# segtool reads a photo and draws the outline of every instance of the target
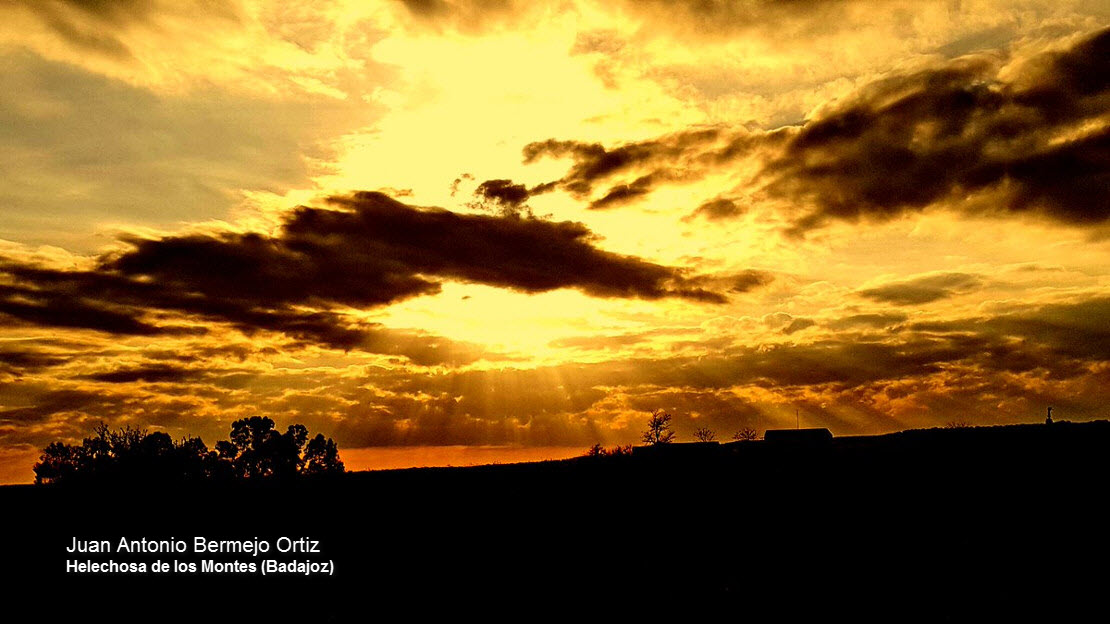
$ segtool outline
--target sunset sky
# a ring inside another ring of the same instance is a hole
[[[1106,0],[532,0],[0,0],[0,435],[0,482],[28,482],[40,449],[53,440],[78,441],[99,422],[219,440],[239,417],[263,415],[336,438],[349,469],[504,461],[580,455],[590,444],[634,444],[654,408],[672,413],[679,441],[706,426],[724,440],[741,428],[828,427],[835,435],[870,434],[963,422],[980,425],[1042,421],[1049,405],[1058,419],[1110,418],[1110,10]]]

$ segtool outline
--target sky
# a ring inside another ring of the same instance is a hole
[[[0,0],[0,397],[0,483],[29,482],[40,450],[51,441],[77,442],[101,422],[217,441],[239,417],[262,415],[334,437],[351,469],[529,460],[577,455],[592,445],[635,444],[654,409],[669,412],[679,441],[706,427],[724,441],[744,428],[826,427],[836,435],[874,434],[925,427],[1041,422],[1049,405],[1058,420],[1110,418],[1110,8],[1104,0],[533,0],[329,0]]]

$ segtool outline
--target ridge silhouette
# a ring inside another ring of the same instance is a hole
[[[28,486],[0,488],[10,534],[20,536],[8,559],[23,579],[58,596],[100,596],[126,588],[129,596],[154,597],[178,611],[210,608],[200,616],[268,616],[274,620],[342,621],[400,610],[411,615],[440,613],[609,612],[680,610],[690,614],[710,606],[735,614],[767,614],[779,620],[807,611],[826,616],[872,614],[892,621],[994,619],[1048,605],[1054,621],[1067,620],[1068,611],[1103,601],[1110,541],[1103,519],[1110,422],[1057,423],[1052,424],[917,430],[878,436],[836,437],[818,448],[752,441],[661,445],[658,453],[616,453],[529,464],[346,473],[327,481],[259,479],[187,482],[174,487],[62,488]],[[200,536],[271,539],[284,535],[316,538],[337,569],[333,577],[225,575],[108,576],[64,574],[62,547],[72,538],[117,539],[121,536],[155,538]]]

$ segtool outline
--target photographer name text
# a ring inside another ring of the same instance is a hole
[[[320,540],[309,537],[279,537],[273,540],[254,537],[247,539],[216,539],[196,535],[190,539],[169,538],[157,539],[121,537],[117,539],[81,539],[74,536],[64,550],[69,555],[78,557],[66,558],[66,574],[246,574],[277,575],[335,575],[334,560],[323,558]],[[182,559],[132,560],[131,556],[183,555]]]

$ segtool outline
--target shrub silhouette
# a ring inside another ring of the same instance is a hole
[[[276,432],[271,418],[254,417],[233,422],[230,439],[218,442],[211,452],[199,437],[186,437],[175,443],[168,434],[126,427],[113,431],[104,423],[96,427],[93,436],[87,437],[78,446],[55,442],[47,446],[33,468],[36,483],[108,482],[171,482],[260,478],[291,478],[299,474],[314,475],[343,473],[344,468],[334,441],[319,434],[309,442],[307,429],[302,425],[291,425],[284,434]]]
[[[758,432],[754,429],[749,427],[745,427],[733,434],[732,439],[740,441],[754,441],[759,439]]]
[[[631,456],[632,452],[632,445],[616,446],[606,449],[599,443],[589,448],[584,455],[587,457],[602,457]]]
[[[696,430],[694,434],[695,438],[700,442],[710,442],[716,440],[716,433],[705,427],[701,427]]]

